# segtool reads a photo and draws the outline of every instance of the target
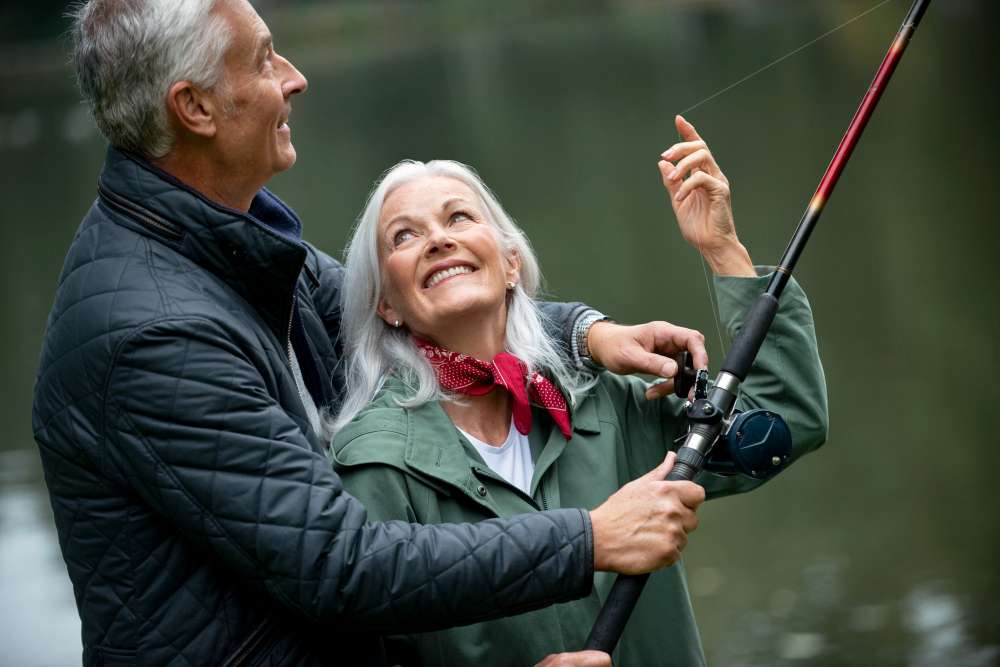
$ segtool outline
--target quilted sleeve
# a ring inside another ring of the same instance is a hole
[[[589,306],[578,302],[568,303],[546,302],[538,302],[538,306],[543,316],[543,322],[546,332],[552,340],[556,342],[567,357],[572,358],[573,345],[572,340],[574,326],[578,318],[586,312],[591,310]]]
[[[291,418],[268,394],[261,373],[218,322],[185,318],[154,322],[130,334],[119,347],[108,378],[104,435],[107,473],[127,485],[189,541],[203,548],[232,572],[282,607],[315,622],[351,623],[381,632],[413,632],[482,621],[588,595],[593,579],[592,538],[588,515],[580,510],[563,510],[472,524],[421,526],[400,522],[368,523],[364,507],[347,493],[325,457],[315,452]]]

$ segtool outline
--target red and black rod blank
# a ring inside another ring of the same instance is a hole
[[[757,299],[745,317],[741,331],[728,352],[708,401],[717,409],[722,408],[727,416],[731,413],[739,383],[744,381],[766,336],[778,307],[778,300],[806,243],[837,183],[873,112],[931,0],[916,0],[911,7],[823,176],[766,289]],[[616,580],[601,610],[584,648],[613,653],[649,575],[621,575]],[[692,480],[701,470],[703,462],[723,431],[724,422],[720,420],[714,423],[693,423],[684,443],[678,450],[678,458],[667,480]]]

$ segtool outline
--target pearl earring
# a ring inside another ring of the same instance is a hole
[[[399,328],[401,325],[401,323],[399,319],[395,320],[393,325],[395,328]]]
[[[509,290],[514,290],[516,286],[516,283],[512,281],[508,281],[506,284],[506,288],[509,292]]]

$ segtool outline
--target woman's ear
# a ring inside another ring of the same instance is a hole
[[[507,267],[505,272],[508,283],[520,284],[521,259],[516,249],[512,249],[507,256]]]
[[[391,327],[396,328],[400,327],[403,323],[397,312],[394,310],[386,299],[383,297],[380,299],[376,310],[381,319],[382,319]]]

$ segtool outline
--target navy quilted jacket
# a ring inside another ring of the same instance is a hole
[[[292,338],[311,392],[325,403],[335,402],[340,264],[306,244],[288,237],[254,217],[218,206],[143,162],[112,149],[100,178],[99,197],[84,220],[68,253],[45,334],[32,418],[62,548],[81,614],[85,665],[258,665],[381,664],[380,633],[411,632],[482,620],[584,596],[592,587],[592,538],[586,512],[566,510],[467,525],[418,526],[399,522],[367,523],[365,509],[344,491],[309,423],[287,360]],[[291,211],[263,190],[251,211]],[[563,306],[560,322],[571,322],[580,306]]]

